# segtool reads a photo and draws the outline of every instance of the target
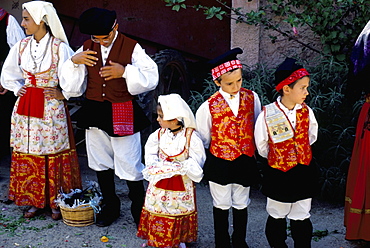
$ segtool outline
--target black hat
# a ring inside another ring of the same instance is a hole
[[[214,80],[219,77],[223,74],[233,69],[238,68],[242,68],[241,62],[238,60],[236,56],[243,53],[242,49],[240,48],[235,48],[213,59],[208,62],[211,68],[213,80]]]
[[[240,48],[235,48],[209,61],[208,64],[209,64],[211,68],[213,68],[224,63],[228,61],[235,60],[238,58],[236,56],[243,53],[243,50]]]
[[[278,91],[285,85],[288,85],[305,76],[309,75],[309,73],[304,69],[302,65],[298,64],[296,59],[290,58],[286,58],[284,62],[283,63],[279,65],[275,72],[275,78],[274,82]]]
[[[107,35],[111,32],[114,27],[116,23],[116,12],[104,9],[94,7],[89,9],[82,13],[79,19],[79,28],[81,33],[92,35]]]
[[[293,72],[299,69],[303,68],[303,66],[299,64],[296,63],[298,62],[294,59],[292,58],[286,58],[284,62],[281,64],[279,66],[276,70],[275,73],[275,84],[277,85],[285,79],[289,77]]]

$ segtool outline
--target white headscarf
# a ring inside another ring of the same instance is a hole
[[[68,44],[68,41],[62,25],[56,12],[55,8],[54,8],[52,3],[47,2],[43,1],[32,1],[25,3],[22,5],[22,9],[26,9],[29,13],[34,21],[37,25],[40,25],[40,22],[43,21],[49,26],[54,37],[55,37],[61,40],[67,44]]]
[[[189,128],[188,127],[197,129],[196,128],[196,124],[194,115],[191,110],[187,103],[182,99],[180,95],[176,94],[171,94],[167,95],[160,95],[158,98],[158,104],[159,102],[163,113],[163,120],[168,120],[177,119],[183,123],[185,128]]]

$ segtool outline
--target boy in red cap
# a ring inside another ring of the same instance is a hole
[[[235,55],[243,53],[240,48],[235,48],[209,62],[212,66],[212,76],[215,84],[221,88],[201,105],[196,114],[197,126],[205,147],[209,149],[205,170],[205,176],[209,181],[210,190],[213,200],[213,213],[216,248],[231,248],[231,242],[234,248],[244,248],[248,247],[246,242],[247,208],[250,202],[249,196],[250,186],[258,182],[260,177],[254,156],[255,148],[253,136],[255,120],[262,109],[258,95],[254,92],[241,87],[242,83],[242,65]],[[230,240],[229,225],[228,220],[230,207],[233,212],[233,232]]]
[[[287,235],[286,230],[287,226],[286,217],[290,219],[291,233],[294,243],[294,247],[301,248],[311,247],[312,227],[310,216],[311,202],[317,186],[316,166],[311,161],[312,157],[311,146],[317,139],[318,125],[313,112],[304,102],[308,94],[308,90],[310,80],[308,72],[293,59],[287,58],[278,68],[275,73],[276,90],[281,94],[276,101],[263,107],[263,111],[258,117],[255,128],[255,139],[257,148],[260,155],[268,160],[268,165],[264,165],[262,171],[263,176],[262,185],[262,192],[267,198],[267,204],[266,208],[269,215],[265,231],[267,239],[271,247],[288,247],[285,242]]]

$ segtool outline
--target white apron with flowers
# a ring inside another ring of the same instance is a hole
[[[17,111],[20,98],[16,101],[12,116],[11,125],[11,145],[15,151],[28,154],[40,155],[55,154],[70,148],[68,133],[67,119],[64,101],[60,100],[52,99],[45,97],[43,107],[43,117],[41,118],[18,114]],[[33,74],[23,69],[23,72],[25,80],[25,86],[30,87],[42,88],[49,87],[57,87],[58,85],[57,64],[59,59],[58,56],[58,51],[61,40],[52,37],[50,49],[52,49],[52,59],[50,68],[45,71]],[[31,37],[29,36],[21,41],[20,46],[20,53],[19,58],[21,59],[24,50]]]
[[[144,209],[145,209],[153,214],[160,215],[168,215],[177,216],[190,214],[196,211],[195,196],[195,187],[193,182],[186,174],[185,176],[186,171],[179,162],[186,160],[189,155],[190,138],[194,129],[188,128],[185,133],[186,137],[186,143],[184,149],[180,154],[169,156],[159,149],[159,159],[163,161],[168,161],[160,168],[146,168],[147,173],[151,174],[152,181],[150,181],[147,189]],[[164,133],[165,129],[163,129],[158,132],[158,141],[163,133]]]

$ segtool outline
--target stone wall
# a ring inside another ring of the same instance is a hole
[[[243,56],[239,56],[242,62],[248,66],[252,66],[260,62],[270,68],[274,68],[284,60],[286,56],[295,57],[310,63],[314,63],[314,58],[318,56],[319,54],[284,36],[275,31],[265,29],[259,26],[251,26],[244,23],[235,24],[235,20],[231,22],[231,48],[240,47],[244,50]],[[312,31],[307,27],[297,27],[298,33],[296,37],[318,50],[322,49],[319,37],[315,37]],[[247,12],[257,9],[259,5],[267,3],[263,0],[254,0],[250,1],[246,0],[233,0],[233,7],[242,7],[246,13]],[[290,25],[283,22],[283,18],[276,17],[274,20],[280,23],[285,30],[293,33]],[[277,38],[273,44],[269,35],[276,36]]]

